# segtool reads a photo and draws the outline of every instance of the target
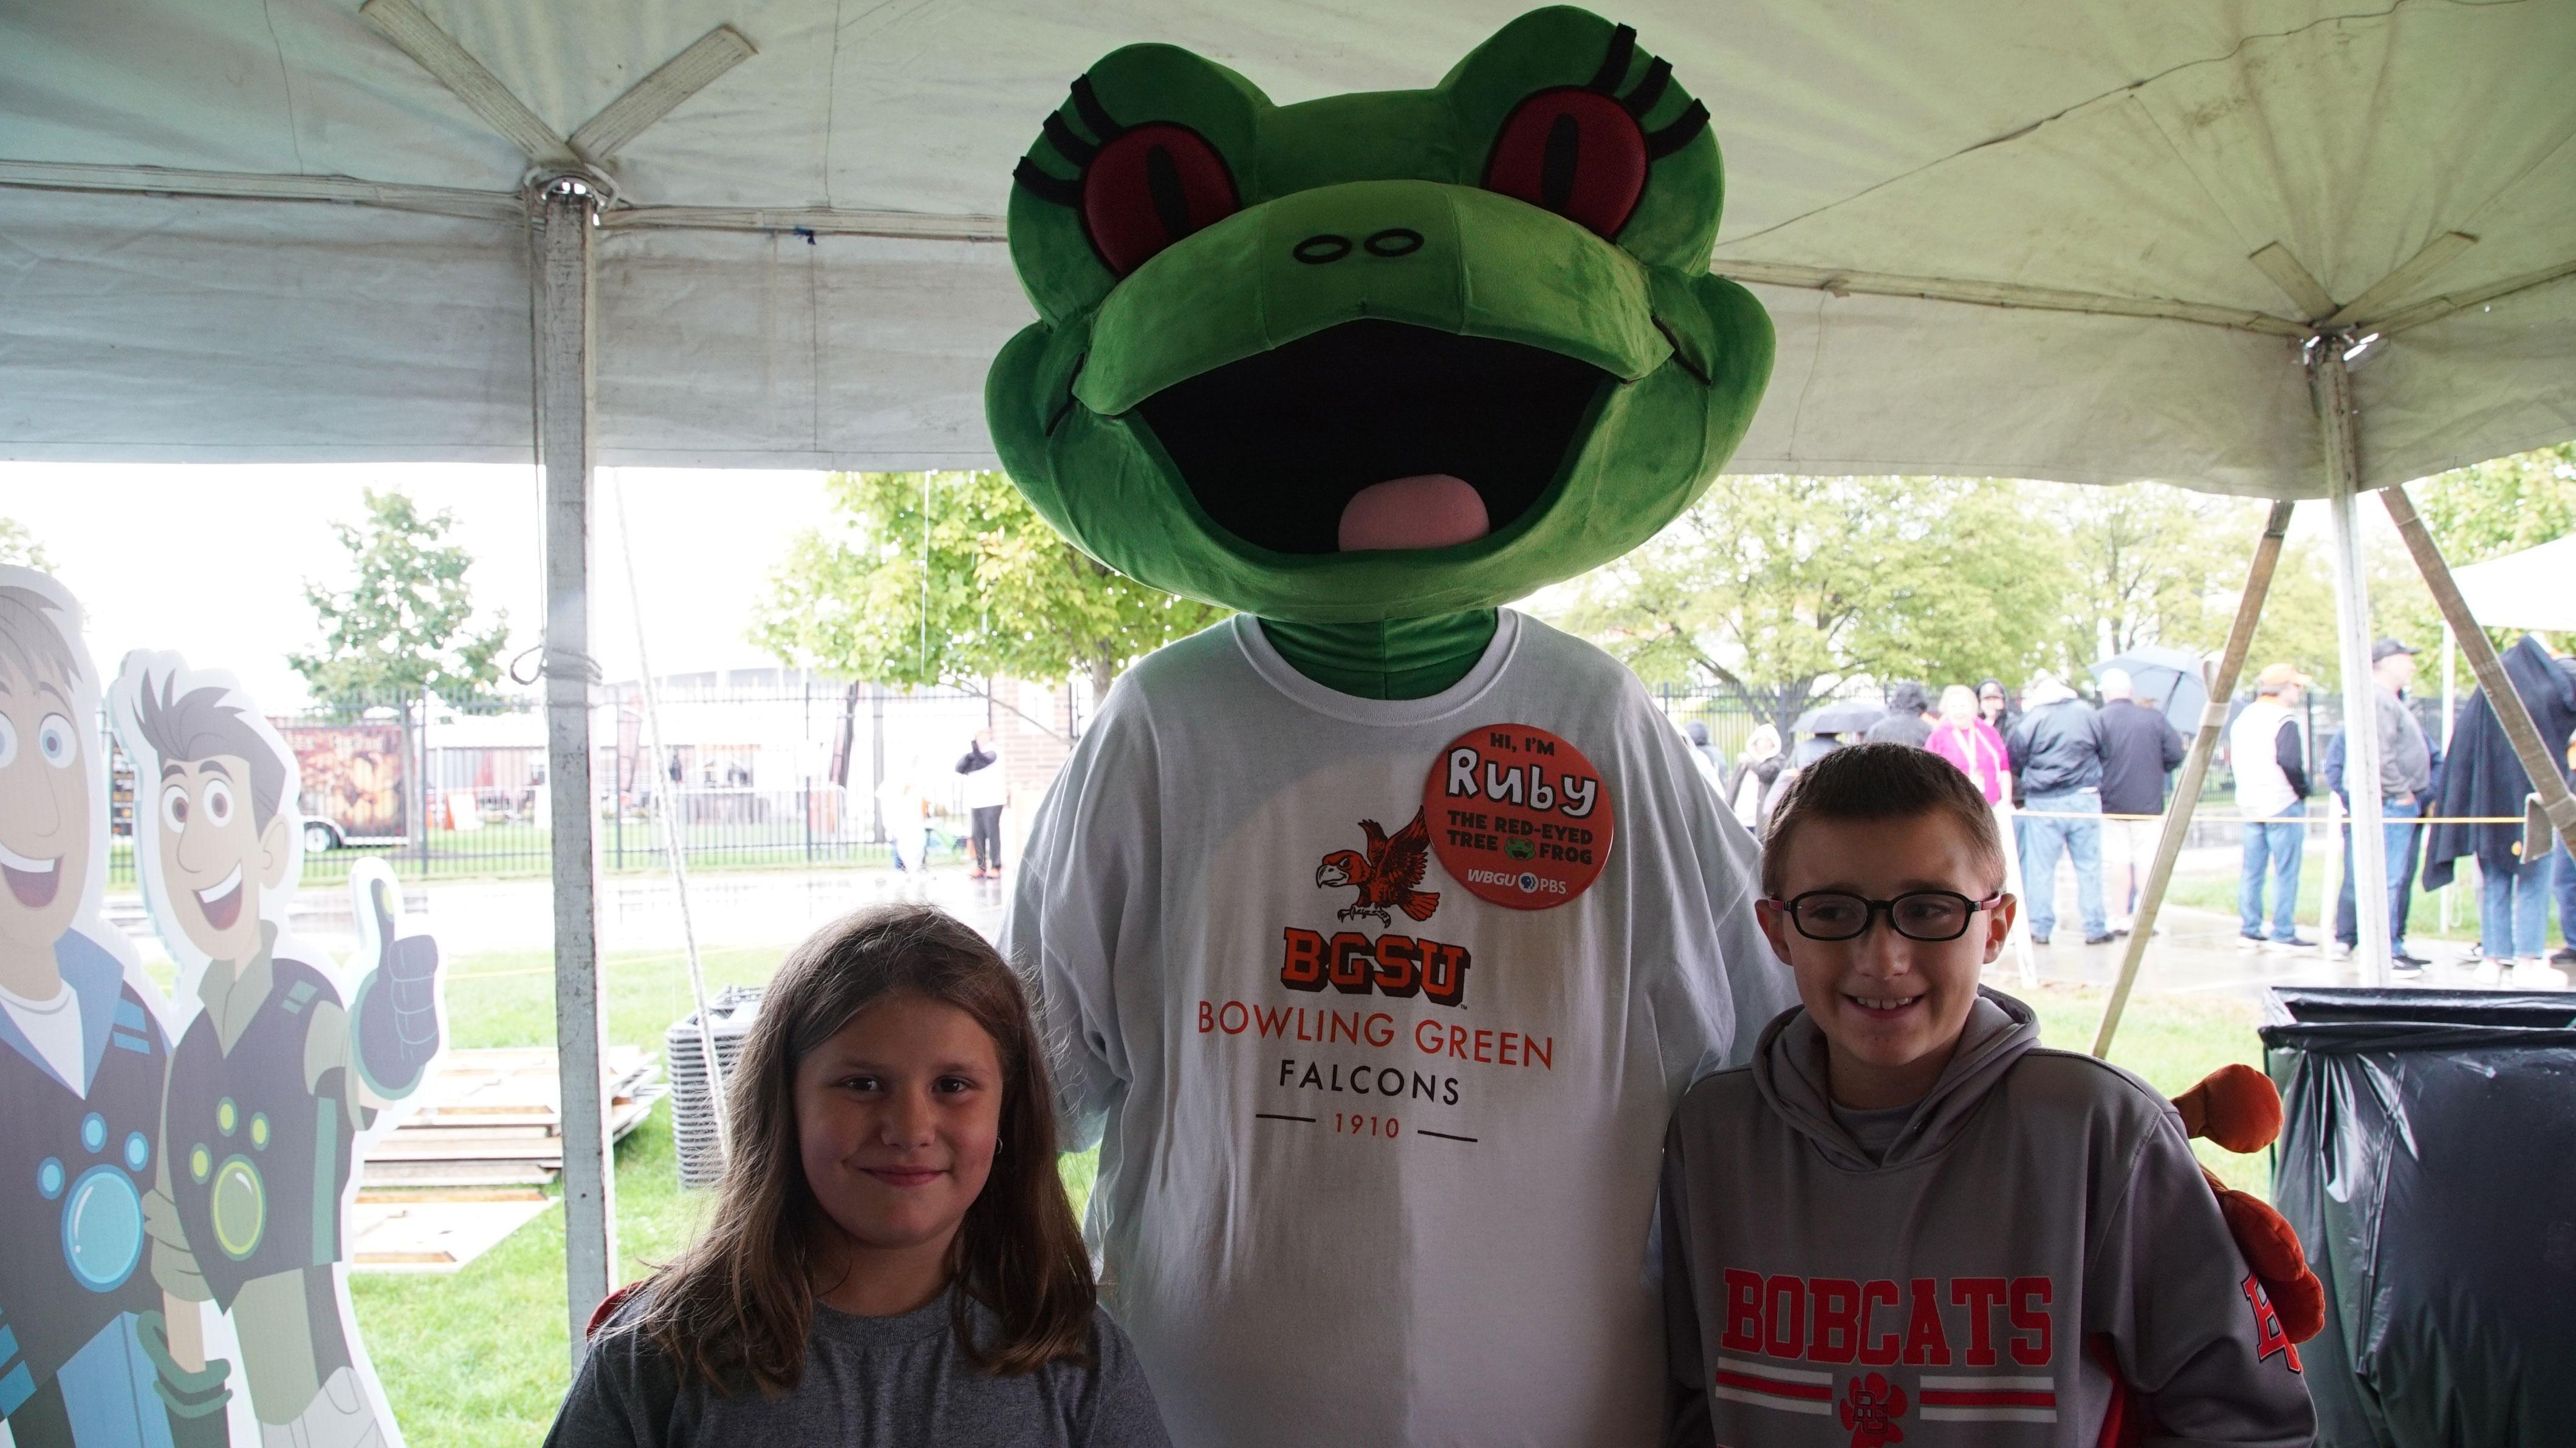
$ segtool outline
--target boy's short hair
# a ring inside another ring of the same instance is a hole
[[[1781,798],[1764,832],[1761,883],[1765,894],[1777,898],[1783,885],[1789,843],[1797,830],[1811,820],[1878,821],[1937,814],[1949,816],[1966,831],[1978,857],[2000,885],[2007,869],[2000,834],[1991,805],[1968,775],[1944,757],[1903,743],[1852,744],[1832,751],[1797,774]]]
[[[6,661],[31,686],[48,672],[68,688],[83,683],[83,665],[62,624],[59,605],[35,589],[11,585],[0,587],[0,661]]]
[[[137,724],[143,740],[164,763],[194,763],[227,754],[245,760],[251,775],[249,792],[254,829],[264,833],[286,802],[287,766],[242,708],[230,701],[227,689],[207,685],[176,695],[176,673],[163,676],[157,698],[148,676],[138,701]]]

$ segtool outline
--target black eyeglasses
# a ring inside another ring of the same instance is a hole
[[[1888,900],[1873,900],[1846,892],[1824,890],[1807,892],[1787,901],[1767,901],[1788,916],[1800,934],[1817,941],[1843,941],[1864,935],[1882,910],[1897,933],[1912,940],[1935,943],[1957,939],[1966,932],[1976,913],[1996,907],[2006,898],[2002,891],[1978,901],[1950,891],[1931,890],[1910,892]]]

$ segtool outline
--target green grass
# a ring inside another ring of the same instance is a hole
[[[2452,919],[2447,930],[2441,924],[2442,894],[2424,891],[2419,880],[2409,902],[2407,937],[2411,940],[2475,940],[2479,930],[2479,900],[2473,883],[2464,879],[2450,888]],[[2239,910],[2239,880],[2233,872],[2225,876],[2177,877],[2169,888],[2168,899],[2174,904],[2215,911],[2235,918]],[[2332,922],[2320,916],[2325,870],[2313,849],[2303,862],[2296,917],[2304,934],[2332,936]]]
[[[352,1274],[351,1290],[362,1332],[404,1434],[418,1448],[534,1443],[542,1437],[569,1382],[561,1211],[555,1208],[452,1277]],[[2132,1000],[2112,1060],[2172,1095],[2228,1060],[2259,1064],[2252,1004],[2242,1001],[2144,996]],[[679,1189],[667,1109],[658,1109],[617,1150],[617,1219],[622,1277],[631,1280],[679,1253],[697,1229],[709,1198]],[[448,985],[451,1037],[459,1047],[544,1046],[553,1040],[552,980],[546,951],[483,954],[457,961]],[[604,966],[610,1040],[659,1049],[662,1030],[691,1009],[684,962],[677,953],[612,955]],[[2076,1051],[2089,1048],[2105,993],[2090,987],[2045,985],[2028,997],[2040,1016],[2045,1044]],[[710,988],[763,980],[778,964],[778,949],[709,951],[704,959]],[[2234,1157],[2196,1143],[2229,1184],[2265,1192],[2266,1168],[2262,1157]],[[1092,1190],[1096,1155],[1064,1156],[1061,1171],[1078,1212]]]

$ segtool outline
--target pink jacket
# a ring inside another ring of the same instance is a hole
[[[1990,804],[2000,802],[2004,796],[2003,778],[2010,766],[2004,743],[1992,726],[1980,717],[1962,729],[1945,722],[1936,726],[1924,747],[1957,765],[1981,788]]]

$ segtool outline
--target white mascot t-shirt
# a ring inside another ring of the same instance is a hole
[[[1754,921],[1757,848],[1703,784],[1680,738],[1631,674],[1599,650],[1506,609],[1483,659],[1454,687],[1423,700],[1363,701],[1299,676],[1244,616],[1144,659],[1114,689],[1041,809],[1004,930],[1004,950],[1039,985],[1068,1149],[1103,1147],[1088,1227],[1113,1313],[1132,1338],[1180,1448],[1306,1444],[1637,1445],[1655,1442],[1662,1408],[1662,1332],[1649,1252],[1662,1134],[1677,1096],[1702,1073],[1744,1062],[1761,1028],[1795,996]],[[1459,751],[1511,735],[1521,725],[1522,753],[1488,759]],[[1538,879],[1539,869],[1597,875],[1574,889]],[[1488,869],[1500,848],[1533,872]]]

